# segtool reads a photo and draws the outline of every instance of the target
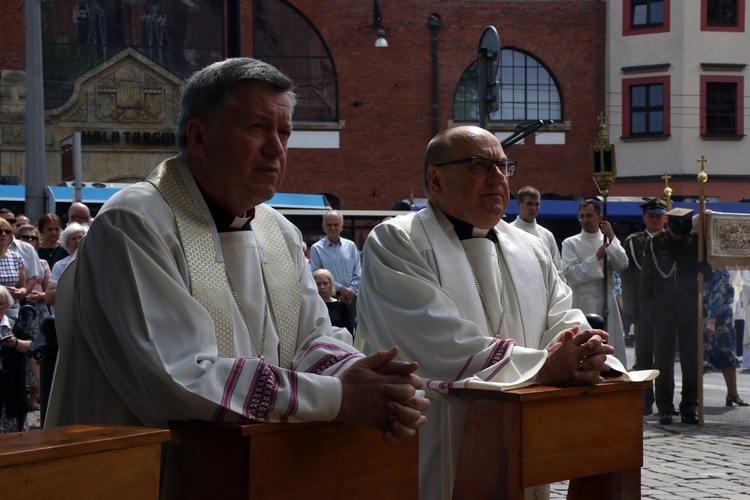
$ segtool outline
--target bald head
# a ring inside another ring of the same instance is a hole
[[[429,142],[425,152],[424,165],[425,192],[429,193],[430,189],[427,180],[427,175],[429,167],[434,164],[457,159],[464,157],[457,154],[464,149],[483,139],[496,142],[499,148],[502,149],[494,134],[480,127],[474,126],[458,126],[443,130],[439,133]]]
[[[480,228],[491,228],[499,222],[506,208],[509,197],[508,179],[504,171],[494,163],[487,163],[487,159],[496,162],[507,159],[501,144],[494,134],[478,126],[459,126],[442,131],[431,140],[426,149],[424,162],[425,174],[425,191],[430,202],[446,213]],[[484,169],[484,164],[490,168]]]
[[[68,224],[73,223],[78,223],[83,225],[87,225],[91,223],[91,219],[90,212],[89,208],[84,204],[80,202],[73,202],[68,211]]]
[[[328,240],[337,245],[340,239],[340,234],[343,228],[343,219],[338,212],[332,210],[324,213],[322,227],[328,238]]]

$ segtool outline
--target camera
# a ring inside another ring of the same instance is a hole
[[[0,325],[0,340],[5,340],[12,336],[12,332],[11,328],[7,325]]]

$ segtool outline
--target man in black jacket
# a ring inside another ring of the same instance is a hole
[[[698,357],[697,332],[697,282],[698,238],[691,235],[693,210],[677,208],[668,212],[669,225],[668,229],[654,236],[647,247],[641,271],[641,312],[644,323],[654,323],[654,345],[655,367],[661,372],[655,382],[655,398],[659,414],[659,422],[666,425],[672,423],[674,386],[674,365],[678,341],[682,374],[682,398],[679,406],[682,423],[697,425],[698,373],[697,369]]]
[[[619,273],[622,281],[623,321],[626,329],[631,323],[634,327],[635,345],[635,369],[642,370],[654,368],[654,338],[653,323],[644,323],[640,310],[640,283],[641,271],[647,247],[654,235],[664,230],[667,219],[666,203],[659,198],[652,198],[639,206],[643,211],[644,230],[630,234],[625,241],[624,246],[628,259],[628,267]],[[644,390],[644,402],[643,411],[644,415],[651,415],[653,411],[654,395],[653,386]]]

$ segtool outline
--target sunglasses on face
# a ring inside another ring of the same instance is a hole
[[[22,240],[27,241],[37,241],[39,240],[38,236],[34,235],[21,235],[18,237]]]
[[[0,234],[9,235],[11,235],[13,231],[10,229],[0,229]]]

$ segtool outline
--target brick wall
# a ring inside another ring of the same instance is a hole
[[[513,191],[529,183],[545,193],[593,195],[596,191],[590,172],[590,149],[598,130],[595,116],[604,109],[603,87],[605,24],[605,2],[584,1],[459,1],[379,0],[389,49],[374,49],[372,0],[291,0],[291,4],[307,17],[320,33],[332,55],[337,75],[340,119],[346,124],[340,132],[340,149],[291,149],[288,172],[281,191],[310,193],[329,192],[340,199],[342,209],[389,209],[394,202],[414,195],[422,198],[422,159],[425,146],[433,134],[431,32],[427,24],[431,12],[439,14],[443,23],[438,33],[438,131],[448,127],[453,117],[453,93],[464,70],[474,61],[483,27],[495,25],[502,44],[530,53],[544,63],[558,83],[562,95],[564,120],[570,124],[565,145],[535,145],[533,136],[508,152],[510,157],[519,161],[519,168],[510,183]],[[19,0],[0,1],[0,70],[24,69],[24,11]],[[252,4],[241,1],[243,54],[252,55]]]
[[[519,169],[511,181],[512,190],[531,183],[544,193],[592,195],[596,192],[591,176],[590,147],[598,131],[596,116],[604,107],[603,86],[605,19],[604,4],[596,2],[438,2],[384,0],[380,3],[389,49],[374,49],[375,32],[370,28],[360,29],[372,22],[372,1],[331,1],[323,8],[314,0],[298,0],[293,3],[320,31],[333,55],[339,80],[340,117],[347,125],[341,132],[341,150],[291,150],[288,174],[282,189],[288,191],[332,193],[341,199],[341,208],[390,208],[394,201],[409,197],[410,190],[418,197],[422,196],[422,158],[425,147],[432,135],[432,79],[431,32],[426,23],[432,11],[441,15],[442,25],[438,33],[439,88],[439,130],[446,128],[453,116],[453,95],[461,75],[476,57],[479,38],[485,26],[492,25],[498,30],[502,47],[511,46],[531,54],[543,62],[557,81],[562,94],[564,119],[571,124],[564,145],[534,145],[533,137],[514,147],[508,156],[519,161]],[[351,104],[356,101],[363,103],[358,108]]]
[[[13,70],[23,70],[25,67],[25,10],[20,0],[5,0],[0,3],[0,71]]]

